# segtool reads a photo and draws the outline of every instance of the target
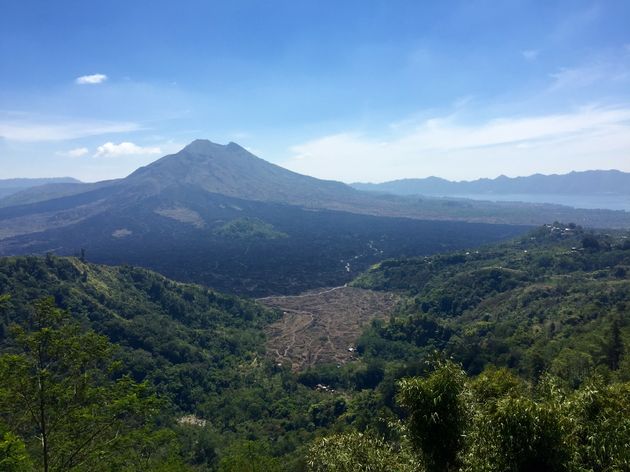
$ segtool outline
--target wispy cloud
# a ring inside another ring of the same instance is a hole
[[[89,149],[85,147],[81,147],[73,149],[66,151],[60,151],[56,153],[56,154],[60,156],[77,158],[88,154],[89,153]]]
[[[4,117],[0,116],[0,138],[12,141],[32,142],[43,141],[59,141],[106,134],[136,131],[142,128],[137,123],[129,122],[115,122],[92,120],[70,120],[62,118],[49,117],[45,118],[38,117],[34,118],[29,115],[18,116],[12,114]]]
[[[108,79],[108,75],[97,73],[99,74],[86,75],[75,78],[75,83],[82,85],[86,85],[99,84],[104,82]]]
[[[525,50],[521,52],[521,53],[524,58],[529,61],[534,61],[538,58],[540,51],[538,50]]]
[[[604,84],[608,84],[617,85],[630,80],[630,56],[617,50],[613,53],[600,55],[582,63],[569,67],[563,67],[548,75],[552,80],[550,90],[586,88],[584,87],[595,86],[600,87]]]
[[[365,180],[380,181],[398,178],[437,175],[450,178],[478,177],[497,175],[510,168],[515,176],[538,172],[557,172],[583,168],[592,168],[595,161],[601,166],[630,168],[628,163],[628,151],[630,147],[630,107],[603,108],[591,107],[578,109],[568,113],[523,117],[504,117],[472,125],[458,123],[455,117],[428,119],[416,126],[394,136],[368,136],[358,133],[342,133],[326,136],[291,147],[292,156],[283,164],[292,170],[323,178],[335,178],[347,181]]]
[[[609,76],[603,66],[583,66],[585,67],[567,68],[563,68],[549,75],[554,80],[550,89],[555,90],[566,88],[577,88],[589,86]]]
[[[131,142],[122,142],[118,144],[111,142],[107,142],[97,148],[94,157],[117,157],[131,155],[146,155],[159,154],[162,152],[160,147],[145,147],[137,145]]]

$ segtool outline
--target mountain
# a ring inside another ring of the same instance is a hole
[[[470,223],[459,221],[429,221],[397,216],[413,214],[416,202],[364,193],[337,182],[324,181],[294,173],[259,159],[236,144],[221,145],[198,139],[174,155],[166,156],[122,179],[66,189],[56,198],[0,208],[0,255],[56,253],[62,255],[80,254],[83,249],[90,261],[111,264],[132,264],[151,268],[175,279],[200,283],[232,293],[259,295],[297,293],[313,287],[341,285],[369,266],[387,257],[426,254],[487,243],[521,234],[526,228],[514,225]]]
[[[298,293],[313,287],[343,285],[361,271],[384,258],[408,255],[418,255],[469,247],[516,236],[528,228],[522,226],[408,219],[371,216],[338,211],[305,209],[298,206],[238,199],[188,188],[176,188],[143,198],[130,196],[128,201],[107,194],[111,188],[91,192],[96,201],[88,201],[86,194],[71,197],[74,202],[81,196],[84,204],[75,208],[61,209],[65,199],[37,204],[37,208],[47,205],[56,206],[58,211],[51,214],[77,218],[73,223],[33,233],[10,237],[0,241],[0,251],[4,254],[42,254],[50,252],[62,255],[79,254],[83,248],[89,261],[110,264],[131,264],[150,268],[178,280],[195,282],[232,293],[255,295]],[[15,210],[11,207],[0,210],[0,218]]]
[[[630,196],[630,173],[626,173],[616,170],[594,170],[558,175],[547,175],[537,174],[525,177],[510,178],[502,175],[494,179],[480,179],[472,181],[450,181],[436,177],[430,177],[422,179],[402,179],[379,184],[363,183],[355,183],[351,185],[355,188],[361,190],[389,193],[397,195],[438,195],[442,196],[465,195],[537,194],[558,195],[621,195]]]
[[[253,296],[296,293],[316,287],[343,285],[364,269],[386,258],[423,255],[471,247],[513,237],[526,231],[529,225],[555,221],[572,221],[578,224],[605,227],[630,227],[630,212],[576,211],[562,206],[498,204],[473,201],[391,196],[359,191],[341,183],[317,179],[292,172],[258,158],[237,144],[220,145],[206,140],[196,140],[177,153],[162,158],[134,172],[126,178],[89,184],[59,184],[36,187],[14,196],[21,202],[0,208],[0,255],[46,254],[77,255],[84,251],[90,261],[109,264],[133,264],[153,269],[178,280],[200,283],[226,292]]]
[[[141,188],[148,193],[157,193],[175,185],[202,190],[209,192],[242,199],[280,203],[316,208],[339,209],[353,209],[358,210],[368,202],[376,203],[372,197],[363,194],[340,182],[322,180],[295,173],[256,157],[238,144],[231,142],[225,146],[205,140],[195,140],[177,154],[166,156],[147,166],[140,168],[125,179],[124,186]]]
[[[22,178],[0,179],[0,199],[25,190],[30,188],[54,184],[81,184],[79,180],[69,177],[63,177],[59,178]]]

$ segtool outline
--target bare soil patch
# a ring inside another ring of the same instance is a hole
[[[291,365],[293,370],[300,370],[318,363],[345,363],[355,357],[354,346],[365,325],[375,318],[388,319],[399,299],[395,294],[344,286],[303,293],[303,295],[268,297],[257,300],[269,307],[280,309],[285,315],[267,328],[267,352],[283,365]]]

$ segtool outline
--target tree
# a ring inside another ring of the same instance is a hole
[[[409,430],[412,446],[419,452],[428,472],[456,470],[458,463],[458,456],[462,448],[464,434],[468,421],[466,403],[463,397],[466,379],[466,375],[460,366],[450,361],[439,361],[436,370],[426,378],[407,378],[399,382],[398,402],[409,412]]]
[[[613,471],[630,470],[630,450],[628,446],[630,442],[630,383],[621,383],[606,385],[602,378],[596,376],[571,396],[567,402],[566,408],[573,418],[574,430],[573,435],[577,440],[577,448],[583,470],[604,471]]]
[[[621,335],[621,327],[619,317],[615,316],[612,321],[610,331],[610,339],[607,351],[607,357],[609,366],[611,370],[615,371],[619,369],[620,361],[624,350],[623,341]]]
[[[0,435],[0,472],[19,472],[31,470],[31,464],[23,441],[11,432],[5,432]]]
[[[225,456],[220,460],[218,468],[219,472],[279,472],[283,469],[280,460],[269,455],[268,447],[264,443],[255,441],[239,441],[231,445],[225,453]]]
[[[375,436],[357,432],[350,432],[321,438],[312,444],[308,452],[307,463],[309,472],[388,472],[392,471],[399,472],[411,472],[420,469],[407,449],[399,449]]]
[[[553,401],[539,402],[520,395],[508,395],[497,400],[492,409],[486,407],[480,410],[475,418],[474,425],[468,436],[469,446],[465,470],[496,472],[510,471],[519,472],[540,471],[559,472],[572,470],[571,465],[573,448],[569,440],[570,434],[570,422],[558,403]]]
[[[601,245],[599,239],[593,234],[588,234],[582,237],[582,244],[583,248],[587,250],[596,251],[600,249]]]
[[[13,352],[0,356],[0,420],[13,434],[8,439],[16,438],[23,442],[37,467],[44,471],[107,470],[107,464],[115,457],[118,464],[127,452],[134,450],[147,437],[142,432],[159,406],[158,400],[148,392],[146,384],[139,384],[124,376],[114,379],[113,374],[120,365],[112,360],[113,346],[106,338],[91,331],[82,331],[79,324],[71,319],[67,313],[55,307],[52,298],[47,298],[36,303],[31,317],[26,326],[13,326],[14,343]]]

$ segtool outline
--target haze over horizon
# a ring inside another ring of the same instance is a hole
[[[122,177],[164,155],[174,153],[196,138],[239,143],[263,159],[311,176],[348,182],[373,182],[434,176],[455,180],[558,173],[594,169],[630,170],[630,32],[626,24],[630,9],[626,2],[560,1],[548,6],[525,2],[455,2],[429,5],[410,2],[379,2],[368,7],[362,2],[275,3],[269,6],[245,1],[223,3],[192,1],[182,7],[166,1],[153,2],[151,7],[119,1],[97,3],[26,1],[2,5],[0,17],[0,55],[7,66],[0,75],[0,162],[5,169],[0,178],[70,176],[89,181]]]

